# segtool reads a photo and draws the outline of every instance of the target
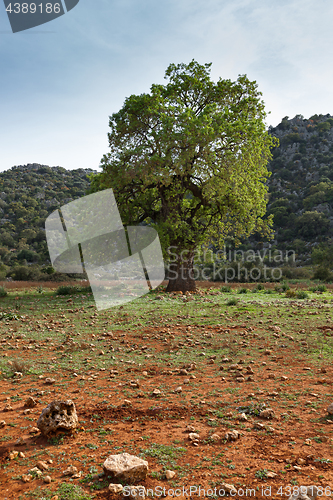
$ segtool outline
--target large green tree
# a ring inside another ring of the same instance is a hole
[[[160,237],[165,257],[173,255],[173,261],[170,265],[168,291],[179,290],[195,290],[193,264],[196,248],[213,240],[220,246],[226,237],[231,235],[236,238],[245,237],[256,231],[270,233],[271,218],[263,219],[266,210],[267,190],[265,183],[269,175],[266,166],[271,156],[271,149],[278,142],[268,134],[264,121],[266,115],[256,82],[251,82],[244,74],[235,81],[219,79],[215,84],[210,77],[211,63],[202,65],[193,60],[188,64],[170,64],[165,73],[167,85],[153,84],[149,93],[133,95],[126,99],[122,108],[109,119],[110,131],[108,135],[110,150],[101,160],[102,172],[92,177],[91,193],[108,188],[113,189],[123,222],[128,225],[147,223],[156,228]]]

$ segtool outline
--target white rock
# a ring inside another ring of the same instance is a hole
[[[167,478],[168,480],[173,478],[176,474],[175,472],[170,470],[166,470],[165,473],[166,480]]]
[[[121,454],[109,456],[105,461],[103,465],[104,473],[108,476],[128,483],[135,482],[142,480],[145,480],[149,469],[148,466],[148,462],[140,458],[130,454],[126,453]]]
[[[111,493],[118,493],[122,491],[123,489],[123,488],[122,484],[120,484],[110,483],[108,488]]]

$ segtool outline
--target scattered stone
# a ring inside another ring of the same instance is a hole
[[[11,405],[9,404],[11,403],[7,403],[5,406],[3,411],[8,412],[8,411],[12,411],[13,409]]]
[[[185,430],[188,432],[195,432],[195,430],[196,430],[194,426],[190,425],[188,425]]]
[[[40,470],[48,470],[49,468],[48,464],[46,462],[42,461],[38,461],[36,465]]]
[[[275,478],[278,474],[271,471],[268,471],[267,474],[267,478]]]
[[[32,408],[36,406],[37,404],[37,402],[33,397],[29,396],[26,401],[25,400],[24,406],[28,408]]]
[[[161,391],[158,389],[154,389],[152,393],[152,396],[157,396],[161,395]]]
[[[333,415],[333,403],[332,403],[328,406],[327,411],[330,415]],[[0,424],[1,426],[1,422]]]
[[[247,421],[248,419],[247,415],[245,413],[241,413],[239,417],[238,418],[239,421]]]
[[[179,393],[182,392],[182,387],[181,386],[177,387],[174,391],[175,393]]]
[[[63,471],[63,475],[66,476],[72,476],[78,472],[77,468],[74,466],[70,465],[67,469]]]
[[[30,482],[32,480],[33,476],[29,474],[23,474],[21,477],[23,482],[26,483]]]
[[[23,440],[25,439],[21,437],[20,438],[19,437],[15,443],[15,444],[19,446],[22,445],[26,444],[25,440]]]
[[[14,450],[8,453],[10,454],[8,456],[9,460],[13,460],[18,456],[19,452]]]
[[[265,429],[265,428],[264,424],[262,424],[258,422],[254,423],[253,429],[257,430],[261,430]]]
[[[39,468],[35,467],[31,469],[30,468],[29,473],[32,473],[33,476],[34,474],[38,476],[39,478],[42,474],[42,472]]]
[[[50,476],[45,476],[43,479],[44,482],[48,484],[52,482],[52,480]]]
[[[237,491],[234,485],[229,484],[225,483],[222,483],[218,488],[219,494],[221,497],[225,496],[225,493],[230,494],[232,493],[232,496],[236,496],[234,495],[237,494]],[[225,491],[224,492],[224,494],[223,494],[221,490]]]
[[[126,453],[116,455],[112,455],[107,458],[103,464],[104,473],[108,476],[118,480],[123,481],[127,483],[140,481],[141,480],[145,480],[148,472],[148,462],[140,458],[130,454]]]
[[[273,373],[269,373],[271,374],[268,374],[268,379],[275,379],[276,377],[277,376]]]
[[[226,431],[225,438],[228,441],[234,441],[240,438],[240,433],[236,430],[232,430],[227,432]]]
[[[29,432],[31,434],[35,434],[39,432],[39,429],[36,427],[32,427]]]
[[[218,442],[220,439],[220,435],[216,433],[214,433],[214,434],[210,436],[210,439],[215,442]]]
[[[5,421],[3,420],[1,421],[0,422],[0,428],[2,428],[6,426],[7,425]]]
[[[48,435],[60,431],[72,431],[78,426],[78,419],[74,403],[71,399],[64,401],[53,401],[43,410],[37,422],[37,426],[44,435]]]
[[[176,472],[170,470],[166,470],[165,473],[166,480],[167,478],[168,480],[173,478],[174,476],[175,478]]]
[[[122,484],[120,484],[110,483],[108,488],[111,493],[115,493],[115,494],[120,492],[124,489],[123,488]]]
[[[198,440],[199,438],[200,440],[200,436],[196,433],[192,433],[194,432],[190,433],[189,434],[188,436],[189,440],[194,441]]]
[[[261,411],[259,416],[262,418],[267,419],[271,419],[275,417],[275,413],[273,409],[269,408],[268,408]]]
[[[53,385],[56,381],[55,379],[47,377],[44,382],[47,385]]]

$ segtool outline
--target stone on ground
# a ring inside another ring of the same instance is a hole
[[[104,473],[111,478],[126,482],[128,483],[140,481],[145,479],[149,470],[148,466],[148,462],[140,458],[130,454],[126,453],[115,455],[110,455],[105,461],[103,465]]]
[[[37,422],[37,426],[44,435],[47,435],[63,431],[72,431],[78,426],[78,419],[74,403],[71,399],[64,401],[53,401],[43,410]]]

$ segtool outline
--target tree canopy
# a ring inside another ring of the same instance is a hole
[[[175,275],[170,277],[168,290],[178,289],[183,290],[196,288],[191,275],[194,252],[197,247],[213,240],[220,246],[226,237],[231,235],[237,239],[248,236],[255,231],[270,233],[271,218],[264,219],[267,201],[267,190],[266,181],[269,175],[266,165],[271,156],[271,148],[279,142],[266,131],[264,104],[255,82],[242,75],[235,81],[219,79],[215,84],[210,77],[211,63],[202,65],[193,60],[188,64],[170,64],[165,73],[166,85],[152,84],[150,92],[126,98],[123,107],[109,118],[110,131],[108,135],[110,150],[101,160],[102,173],[91,176],[91,193],[108,188],[113,189],[124,225],[149,224],[157,228],[166,257],[171,246],[178,257],[170,269]]]

